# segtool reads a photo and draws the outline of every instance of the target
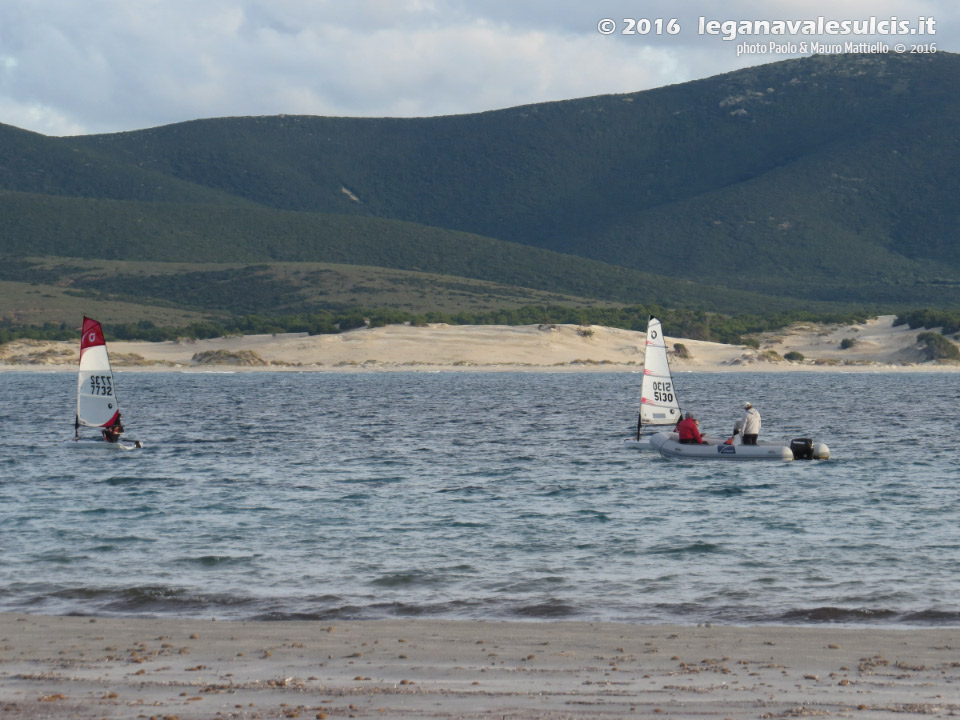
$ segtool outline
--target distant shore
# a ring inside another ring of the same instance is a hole
[[[679,626],[573,622],[538,623],[428,620],[247,622],[203,620],[65,617],[0,613],[0,711],[0,715],[31,719],[238,718],[515,718],[638,717],[701,718],[834,716],[872,718],[908,715],[953,715],[960,711],[956,647],[960,646],[960,630],[952,628],[893,629],[889,628]]]
[[[643,369],[645,333],[598,326],[553,325],[505,326],[460,326],[435,324],[422,327],[403,325],[359,329],[337,334],[308,336],[304,334],[261,335],[161,342],[109,342],[112,365],[118,370],[169,371],[509,371],[605,371],[628,372]],[[894,316],[882,316],[857,325],[797,324],[780,332],[758,335],[756,348],[666,336],[672,369],[676,372],[797,371],[890,372],[958,371],[960,364],[925,360],[917,344],[917,330],[893,325]],[[0,371],[75,370],[78,358],[78,343],[20,340],[0,346]]]

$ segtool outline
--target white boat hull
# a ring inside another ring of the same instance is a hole
[[[93,449],[91,448],[102,448],[122,450],[127,451],[143,448],[141,441],[120,441],[113,443],[108,443],[101,439],[91,438],[71,438],[62,443],[68,447]]]
[[[638,439],[636,438],[628,438],[623,440],[623,447],[628,449],[656,451],[657,449],[651,442],[652,435],[646,435]],[[676,433],[661,433],[670,435],[675,439],[678,437]]]
[[[795,460],[795,454],[790,446],[773,443],[761,443],[757,445],[729,445],[713,440],[703,444],[680,444],[674,433],[657,433],[650,438],[651,443],[664,458],[676,459],[763,460],[784,462]],[[830,455],[828,447],[822,443],[814,443],[812,459],[827,459]]]

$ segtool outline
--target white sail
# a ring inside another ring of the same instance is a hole
[[[680,409],[668,363],[666,347],[662,333],[661,324],[658,319],[650,317],[647,329],[644,369],[641,393],[640,426],[656,425],[673,427],[681,417]]]
[[[119,407],[115,392],[112,372],[101,326],[98,322],[84,317],[81,344],[78,383],[77,408],[77,420],[80,425],[91,427],[108,427],[119,419]]]

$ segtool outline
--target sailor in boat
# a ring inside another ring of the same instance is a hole
[[[741,419],[741,437],[743,445],[756,445],[761,427],[761,417],[757,409],[753,407],[751,402],[747,401],[744,405],[744,413]]]
[[[679,422],[677,426],[677,432],[679,436],[679,443],[684,444],[703,444],[703,439],[699,430],[699,423],[692,412],[687,412],[684,419]]]
[[[105,442],[111,443],[115,443],[120,440],[120,436],[124,431],[119,412],[117,418],[113,425],[107,427],[102,430],[102,435]]]

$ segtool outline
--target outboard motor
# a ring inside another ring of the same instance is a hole
[[[814,444],[812,439],[808,438],[800,438],[791,440],[790,447],[795,460],[810,460],[814,458]]]

